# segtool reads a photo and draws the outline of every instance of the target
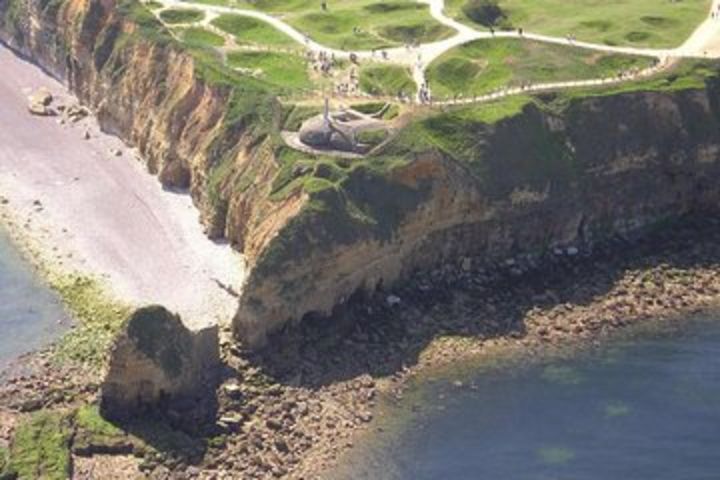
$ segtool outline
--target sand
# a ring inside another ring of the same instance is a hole
[[[92,116],[76,124],[60,124],[59,117],[41,117],[30,115],[27,109],[27,95],[41,87],[46,87],[66,105],[75,102],[63,85],[52,79],[35,66],[16,57],[7,48],[0,46],[0,193],[7,201],[4,209],[11,212],[15,222],[5,219],[6,227],[18,226],[47,254],[51,254],[58,268],[102,278],[109,291],[121,300],[137,305],[159,303],[179,313],[188,326],[195,328],[230,319],[237,308],[237,299],[217,282],[239,291],[244,275],[244,259],[228,245],[211,241],[205,236],[198,220],[198,214],[188,194],[165,191],[155,177],[147,173],[136,152],[126,146],[116,137],[102,133]],[[90,133],[90,139],[84,139],[86,130]]]

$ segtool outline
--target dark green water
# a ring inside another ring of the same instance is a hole
[[[388,425],[388,433],[378,434],[373,446],[351,454],[338,478],[369,479],[608,480],[720,480],[720,317],[690,320],[680,328],[668,326],[611,344],[601,352],[584,354],[578,358],[532,366],[478,373],[462,379],[478,389],[454,388],[448,378],[417,387],[391,417],[406,417],[401,427]],[[415,403],[420,412],[408,416],[408,403]]]
[[[9,362],[21,355],[45,345],[68,327],[68,319],[58,298],[44,285],[37,279],[31,269],[9,242],[5,234],[0,229],[0,371],[7,367]]]

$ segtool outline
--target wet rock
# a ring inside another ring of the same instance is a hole
[[[239,414],[229,414],[221,416],[217,423],[218,427],[222,428],[222,429],[235,432],[240,430],[244,422],[244,417]]]
[[[402,300],[398,296],[394,295],[390,295],[386,297],[386,302],[388,306],[392,307],[396,306],[400,304]]]
[[[237,400],[242,398],[243,394],[243,390],[241,386],[237,384],[223,384],[223,389],[229,398]]]

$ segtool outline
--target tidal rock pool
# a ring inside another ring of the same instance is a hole
[[[606,348],[568,360],[556,360],[527,367],[498,369],[431,381],[415,386],[405,399],[387,415],[385,433],[374,434],[368,445],[351,454],[335,478],[351,479],[596,480],[622,479],[645,480],[707,480],[720,478],[720,314],[715,318],[700,318],[657,327],[611,342]]]
[[[66,329],[70,323],[58,297],[36,277],[31,268],[13,247],[4,232],[0,229],[0,371],[6,368],[10,362],[23,354],[44,346]]]

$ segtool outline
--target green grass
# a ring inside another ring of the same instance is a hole
[[[378,113],[384,109],[385,110],[380,118],[384,120],[391,120],[397,117],[400,113],[400,107],[394,103],[387,104],[384,102],[366,102],[368,103],[353,104],[350,106],[354,109],[362,113],[373,115]]]
[[[649,78],[637,81],[629,82],[597,88],[589,88],[573,89],[560,92],[560,96],[565,99],[583,98],[590,96],[605,96],[644,91],[672,92],[693,89],[702,89],[706,87],[706,82],[712,78],[716,78],[720,69],[720,63],[712,60],[701,60],[687,59],[680,62],[668,72]]]
[[[125,434],[122,430],[106,420],[100,415],[98,407],[94,405],[86,405],[81,407],[76,411],[74,419],[76,428],[81,429],[99,436],[113,437]]]
[[[11,473],[8,468],[9,460],[9,452],[5,447],[0,447],[0,479],[12,478]],[[13,475],[17,475],[14,472]]]
[[[55,358],[59,361],[70,361],[100,367],[105,360],[109,349],[117,333],[128,315],[130,310],[127,306],[120,304],[109,297],[98,283],[85,277],[73,276],[65,276],[51,280],[51,285],[60,295],[65,305],[78,323],[77,327],[63,336],[55,347]]]
[[[194,23],[203,19],[206,14],[200,10],[184,8],[182,9],[169,9],[161,11],[159,15],[164,22],[168,24],[177,24]]]
[[[294,40],[265,22],[254,18],[240,15],[224,14],[212,21],[212,24],[218,28],[234,36],[237,42],[244,45],[296,46],[297,44]]]
[[[33,415],[29,420],[18,427],[10,447],[9,464],[8,470],[16,473],[20,479],[64,480],[69,478],[71,470],[70,446],[71,432],[71,426],[67,417],[59,413],[43,412]]]
[[[710,0],[684,0],[680,1],[656,0],[496,0],[507,16],[506,23],[515,28],[521,27],[530,32],[564,37],[568,34],[574,34],[580,40],[613,45],[656,47],[678,47],[709,14]],[[462,10],[469,0],[446,0],[446,13],[476,27],[484,28],[469,19]]]
[[[95,452],[99,451],[127,453],[138,440],[128,438],[125,432],[102,417],[96,405],[85,405],[77,409],[72,417],[74,428],[72,451],[82,455],[91,455]]]
[[[181,31],[180,39],[190,47],[196,47],[205,48],[209,47],[213,48],[217,47],[221,47],[225,44],[225,40],[222,36],[200,27],[191,27]]]
[[[233,52],[228,54],[227,61],[228,65],[233,68],[239,68],[251,75],[255,76],[274,86],[290,91],[300,89],[311,88],[312,84],[308,75],[307,65],[304,59],[296,55],[267,52]]]
[[[241,0],[234,4],[239,8],[251,8],[282,17],[286,22],[315,40],[330,47],[351,50],[382,48],[401,45],[408,42],[417,41],[423,43],[453,36],[453,30],[435,21],[429,14],[428,7],[413,0],[358,0],[328,1],[328,11],[322,11],[319,0]],[[216,0],[205,0],[214,3]]]
[[[404,67],[395,65],[376,64],[372,64],[367,66],[363,66],[360,71],[360,88],[366,92],[375,95],[379,95],[398,96],[401,92],[407,95],[413,95],[416,89],[415,84],[408,69]]]
[[[539,83],[601,78],[615,75],[620,71],[635,67],[643,68],[651,65],[654,59],[643,57],[636,57],[591,51],[574,47],[510,39],[496,39],[474,41],[451,50],[434,61],[428,69],[427,78],[434,97],[440,99],[457,94],[468,96],[485,94],[506,86],[518,86],[526,82]]]

